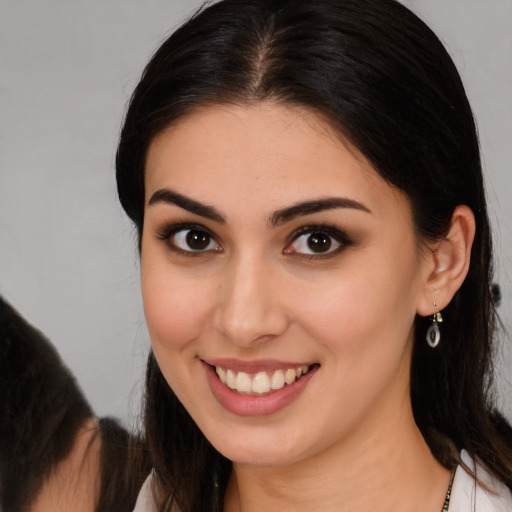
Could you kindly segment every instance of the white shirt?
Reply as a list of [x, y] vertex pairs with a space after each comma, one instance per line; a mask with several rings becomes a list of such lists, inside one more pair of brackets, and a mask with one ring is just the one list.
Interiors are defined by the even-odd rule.
[[464, 449], [461, 453], [461, 457], [463, 461], [470, 469], [474, 471], [479, 481], [478, 482], [460, 466], [457, 468], [452, 487], [452, 491], [448, 512], [512, 512], [512, 495], [509, 489], [501, 482], [491, 475], [481, 466], [477, 464], [476, 469], [472, 459]]
[[[508, 487], [492, 476], [482, 467], [482, 466], [476, 465], [476, 473], [479, 483], [461, 466], [457, 468], [452, 486], [452, 490], [448, 512], [512, 512], [512, 495]], [[151, 488], [152, 475], [151, 473], [142, 486], [133, 512], [157, 512], [153, 499]], [[461, 453], [462, 460], [471, 470], [475, 470], [474, 462], [464, 449]], [[481, 486], [480, 481], [485, 487]]]
[[153, 476], [153, 472], [151, 472], [143, 484], [139, 493], [133, 512], [157, 512], [156, 506], [154, 502], [153, 495], [151, 487]]

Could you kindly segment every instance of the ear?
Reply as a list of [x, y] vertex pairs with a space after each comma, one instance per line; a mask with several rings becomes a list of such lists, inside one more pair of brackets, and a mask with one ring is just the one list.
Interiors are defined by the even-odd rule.
[[475, 219], [472, 211], [467, 205], [459, 205], [453, 212], [449, 230], [446, 236], [432, 245], [428, 254], [430, 273], [426, 278], [424, 292], [420, 298], [417, 308], [417, 313], [422, 316], [432, 315], [446, 307], [462, 284], [469, 270], [471, 249], [475, 233]]

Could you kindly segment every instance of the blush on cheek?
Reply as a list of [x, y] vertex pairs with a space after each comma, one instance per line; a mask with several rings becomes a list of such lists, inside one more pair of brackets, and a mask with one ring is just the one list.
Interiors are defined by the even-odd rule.
[[156, 341], [168, 345], [178, 346], [195, 337], [199, 327], [199, 323], [196, 318], [196, 310], [191, 301], [187, 300], [186, 294], [170, 293], [157, 293], [157, 288], [148, 282], [148, 286], [143, 287], [143, 295], [144, 309], [146, 320], [152, 343]]
[[332, 339], [339, 338], [340, 345], [360, 335], [372, 323], [372, 317], [368, 313], [371, 306], [371, 298], [358, 287], [351, 288], [349, 293], [344, 289], [337, 290], [331, 287], [326, 289], [330, 292], [324, 296], [316, 295], [312, 300], [308, 300], [302, 318], [307, 318], [311, 329], [318, 330], [324, 334], [317, 339], [327, 338]]

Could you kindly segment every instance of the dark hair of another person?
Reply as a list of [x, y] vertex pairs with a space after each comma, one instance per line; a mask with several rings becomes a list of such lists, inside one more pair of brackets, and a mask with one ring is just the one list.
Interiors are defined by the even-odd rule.
[[48, 476], [71, 452], [77, 432], [93, 415], [92, 411], [70, 372], [64, 366], [56, 350], [42, 334], [30, 325], [7, 303], [0, 296], [0, 510], [22, 512], [27, 511], [42, 489]]
[[[495, 407], [493, 399], [492, 359], [497, 319], [490, 291], [491, 265], [491, 243], [477, 135], [472, 112], [455, 65], [434, 33], [408, 9], [394, 0], [224, 0], [199, 11], [161, 45], [147, 66], [131, 100], [123, 126], [116, 160], [118, 192], [123, 207], [137, 228], [140, 242], [144, 218], [144, 174], [147, 149], [156, 135], [197, 108], [211, 104], [249, 105], [264, 101], [291, 107], [306, 107], [328, 122], [363, 154], [382, 177], [409, 197], [419, 240], [434, 241], [446, 235], [456, 205], [469, 205], [476, 218], [476, 235], [471, 254], [471, 265], [466, 280], [443, 312], [442, 343], [434, 350], [427, 346], [424, 336], [430, 319], [417, 316], [411, 375], [411, 397], [415, 419], [435, 458], [448, 469], [460, 462], [459, 453], [463, 448], [479, 459], [493, 474], [512, 489], [512, 429]], [[165, 495], [161, 510], [169, 510], [173, 501], [187, 511], [220, 510], [231, 465], [206, 440], [168, 386], [152, 354], [147, 365], [145, 431], [157, 479]]]
[[[94, 418], [94, 414], [71, 373], [64, 365], [56, 349], [42, 333], [30, 325], [0, 296], [0, 512], [26, 512], [30, 510], [52, 473], [71, 453], [78, 433], [86, 423]], [[113, 418], [101, 418], [88, 446], [99, 436], [101, 441], [98, 465], [98, 492], [95, 498], [95, 512], [132, 512], [138, 492], [150, 469], [141, 440], [132, 436]], [[70, 484], [76, 480], [80, 475], [70, 475]], [[127, 463], [135, 460], [140, 462], [136, 465]]]

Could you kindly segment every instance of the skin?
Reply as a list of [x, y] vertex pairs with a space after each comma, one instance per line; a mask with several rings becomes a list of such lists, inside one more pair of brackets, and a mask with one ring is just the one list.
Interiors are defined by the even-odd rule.
[[29, 508], [30, 512], [94, 512], [100, 484], [99, 473], [101, 442], [97, 434], [98, 425], [96, 420], [91, 418], [77, 433], [73, 447], [69, 455], [61, 461], [48, 477], [41, 491], [34, 502]]
[[[155, 355], [167, 381], [211, 443], [233, 462], [233, 473], [226, 493], [225, 508], [227, 512], [260, 510], [385, 511], [440, 511], [449, 480], [449, 473], [432, 456], [413, 419], [409, 394], [409, 373], [415, 316], [432, 314], [447, 304], [467, 273], [472, 235], [470, 210], [460, 206], [454, 215], [453, 227], [446, 239], [429, 246], [417, 238], [407, 197], [384, 181], [359, 152], [310, 111], [267, 103], [240, 106], [212, 105], [195, 111], [157, 136], [149, 147], [146, 169], [146, 206], [142, 240], [141, 275], [145, 313]], [[248, 418], [225, 410], [212, 393], [201, 361], [228, 357], [243, 361], [273, 360], [320, 365], [300, 395], [290, 404], [273, 414]], [[273, 226], [269, 220], [276, 212], [302, 202], [335, 197], [350, 199], [364, 208], [340, 207], [295, 216]], [[307, 235], [296, 235], [299, 227], [328, 226], [345, 234], [324, 254], [310, 256]], [[167, 201], [154, 200], [154, 194], [164, 188], [214, 208], [224, 220], [214, 220]], [[184, 222], [196, 224], [211, 235], [206, 250], [192, 252], [181, 235], [171, 235], [169, 227]]]

